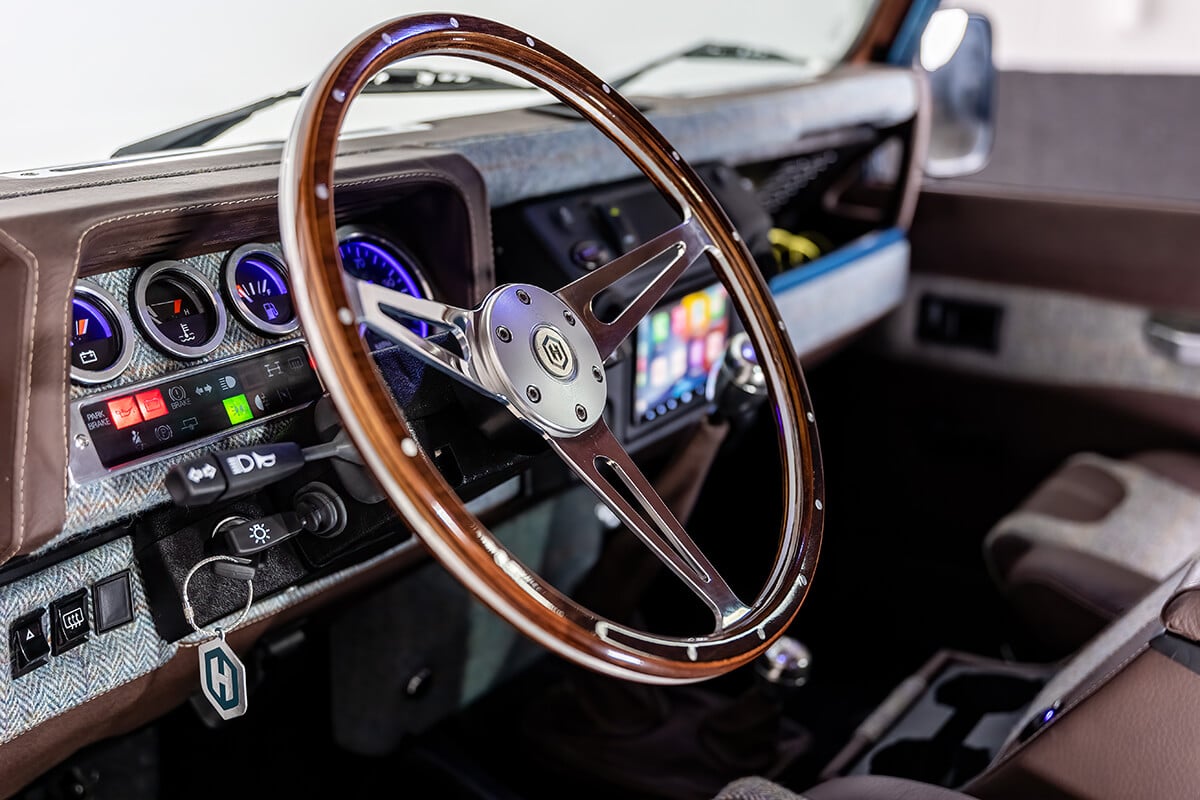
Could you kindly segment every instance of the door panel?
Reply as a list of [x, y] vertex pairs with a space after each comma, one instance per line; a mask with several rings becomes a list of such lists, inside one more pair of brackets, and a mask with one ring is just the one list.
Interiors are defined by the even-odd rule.
[[[1200, 204], [1151, 202], [1139, 199], [1021, 193], [1009, 187], [975, 185], [928, 189], [922, 193], [912, 231], [913, 273], [902, 307], [884, 324], [879, 346], [888, 357], [967, 379], [984, 378], [1021, 385], [1030, 405], [1043, 389], [1073, 392], [1079, 404], [1098, 404], [1117, 411], [1116, 425], [1126, 416], [1171, 427], [1183, 435], [1200, 435], [1200, 366], [1183, 362], [1152, 342], [1146, 331], [1151, 319], [1164, 314], [1200, 322]], [[997, 308], [995, 346], [991, 349], [921, 336], [922, 320], [937, 300], [950, 307], [964, 303]]]

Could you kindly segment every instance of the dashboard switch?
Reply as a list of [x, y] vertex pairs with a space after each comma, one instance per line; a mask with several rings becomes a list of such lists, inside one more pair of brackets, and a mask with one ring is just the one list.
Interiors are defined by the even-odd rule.
[[126, 570], [108, 577], [96, 583], [93, 587], [93, 607], [97, 633], [103, 633], [133, 621], [133, 616], [130, 573]]
[[88, 625], [88, 590], [81, 589], [75, 593], [62, 597], [50, 604], [50, 643], [55, 655], [59, 655], [85, 642], [91, 629]]
[[87, 641], [90, 629], [88, 619], [86, 590], [81, 590], [54, 601], [50, 606], [50, 624], [53, 655], [57, 656]]
[[225, 530], [226, 539], [234, 553], [240, 556], [252, 555], [275, 545], [305, 530], [298, 516], [290, 511], [251, 521]]
[[176, 504], [183, 506], [199, 506], [215, 502], [227, 491], [227, 483], [216, 457], [209, 455], [185, 463], [170, 470], [165, 479], [165, 485]]
[[43, 631], [42, 623], [43, 609], [39, 609], [15, 621], [10, 629], [10, 647], [12, 662], [12, 676], [17, 678], [45, 664], [51, 648]]
[[593, 270], [611, 261], [614, 257], [607, 245], [592, 239], [586, 239], [575, 243], [571, 248], [570, 255], [573, 263], [586, 270]]
[[297, 472], [304, 466], [306, 459], [304, 451], [297, 443], [283, 442], [217, 452], [175, 466], [168, 470], [164, 483], [176, 505], [190, 507], [209, 504], [221, 499], [230, 499], [264, 488]]
[[599, 209], [599, 216], [619, 245], [619, 249], [622, 254], [629, 252], [639, 243], [639, 237], [621, 207], [615, 204], [609, 204], [608, 206]]

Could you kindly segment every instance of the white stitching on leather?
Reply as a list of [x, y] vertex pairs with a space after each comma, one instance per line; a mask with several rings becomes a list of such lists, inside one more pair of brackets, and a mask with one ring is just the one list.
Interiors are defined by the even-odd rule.
[[15, 516], [17, 521], [10, 543], [10, 548], [0, 559], [1, 564], [19, 552], [24, 540], [25, 526], [25, 515], [24, 498], [26, 463], [30, 425], [33, 379], [33, 370], [39, 290], [39, 267], [36, 255], [4, 231], [0, 229], [0, 236], [28, 258], [33, 270], [33, 298], [31, 314], [28, 367], [28, 377], [20, 462], [17, 466], [19, 471], [17, 478], [18, 486], [18, 496]]

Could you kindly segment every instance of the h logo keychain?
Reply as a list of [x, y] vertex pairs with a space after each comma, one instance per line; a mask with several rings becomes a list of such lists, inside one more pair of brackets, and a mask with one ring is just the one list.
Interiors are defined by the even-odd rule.
[[[246, 672], [244, 665], [226, 641], [226, 630], [218, 626], [211, 631], [200, 628], [195, 622], [194, 611], [189, 600], [188, 591], [190, 580], [201, 567], [214, 562], [227, 562], [242, 565], [249, 565], [251, 560], [227, 555], [219, 555], [202, 559], [192, 568], [185, 578], [182, 589], [183, 612], [186, 620], [193, 630], [208, 638], [198, 645], [201, 692], [224, 721], [243, 715], [247, 709]], [[247, 598], [246, 605], [238, 619], [230, 626], [229, 630], [237, 629], [246, 618], [253, 603], [253, 584], [251, 579], [247, 579]]]

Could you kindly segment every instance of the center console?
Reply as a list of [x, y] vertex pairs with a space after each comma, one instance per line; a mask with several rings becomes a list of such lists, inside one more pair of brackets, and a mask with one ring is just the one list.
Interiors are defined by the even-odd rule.
[[907, 679], [859, 726], [850, 742], [821, 773], [824, 780], [846, 775], [887, 775], [953, 788], [961, 787], [988, 767], [1016, 729], [1021, 728], [1029, 716], [1028, 707], [1055, 669], [1051, 666], [1004, 662], [953, 651], [940, 651], [916, 673]]

